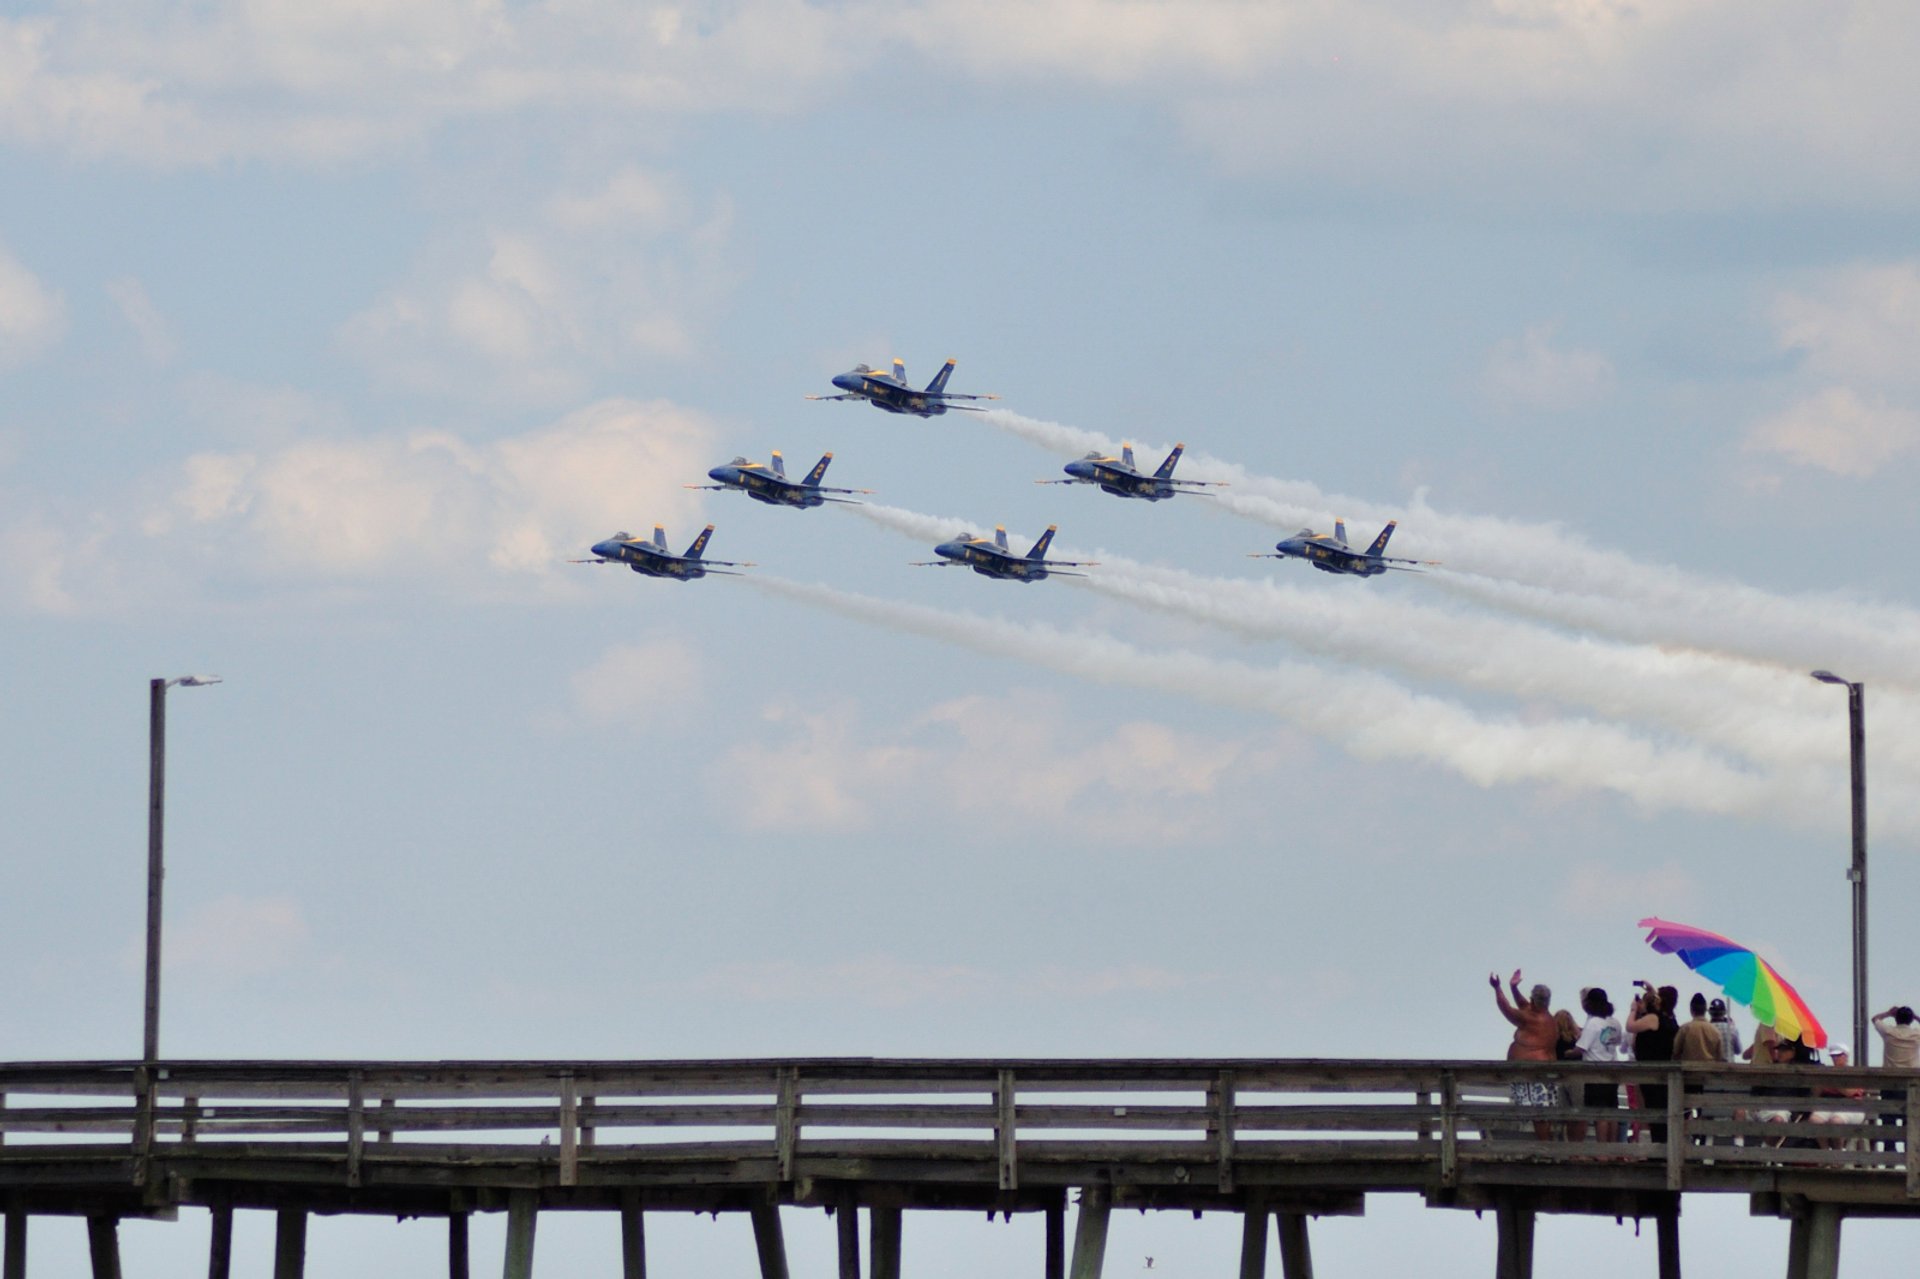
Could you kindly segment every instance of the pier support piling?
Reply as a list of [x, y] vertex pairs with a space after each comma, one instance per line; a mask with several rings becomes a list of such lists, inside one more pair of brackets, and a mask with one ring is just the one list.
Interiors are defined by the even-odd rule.
[[1105, 1187], [1089, 1186], [1082, 1189], [1077, 1220], [1070, 1279], [1101, 1279], [1110, 1213], [1110, 1193]]
[[903, 1220], [903, 1210], [897, 1206], [874, 1206], [869, 1208], [870, 1224], [870, 1263], [872, 1279], [900, 1279]]
[[835, 1209], [838, 1246], [838, 1279], [861, 1279], [858, 1202], [851, 1190], [841, 1196]]
[[1268, 1210], [1264, 1200], [1254, 1199], [1247, 1204], [1243, 1212], [1243, 1228], [1239, 1279], [1265, 1279], [1267, 1258]]
[[622, 1279], [646, 1279], [645, 1225], [642, 1205], [638, 1190], [628, 1189], [621, 1196]]
[[778, 1206], [770, 1202], [754, 1205], [750, 1211], [762, 1279], [790, 1279]]
[[220, 1204], [211, 1208], [208, 1279], [230, 1279], [232, 1251], [233, 1210], [229, 1204]]
[[89, 1248], [93, 1279], [121, 1279], [121, 1274], [117, 1231], [118, 1219], [110, 1216], [88, 1217]]
[[537, 1192], [516, 1190], [509, 1193], [508, 1202], [508, 1219], [504, 1266], [504, 1279], [532, 1279], [538, 1204]]
[[302, 1279], [304, 1271], [307, 1213], [302, 1209], [282, 1209], [277, 1214], [274, 1273], [274, 1279]]
[[1284, 1279], [1312, 1279], [1313, 1272], [1306, 1215], [1299, 1213], [1280, 1213], [1278, 1217], [1279, 1233]]
[[4, 1260], [0, 1262], [0, 1279], [26, 1279], [27, 1235], [28, 1214], [16, 1205], [8, 1205], [5, 1216]]
[[1535, 1212], [1531, 1204], [1504, 1201], [1496, 1206], [1497, 1244], [1496, 1279], [1532, 1279], [1533, 1244]]
[[1788, 1279], [1837, 1279], [1842, 1213], [1837, 1204], [1810, 1204], [1804, 1215], [1792, 1220], [1789, 1243]]
[[470, 1279], [469, 1222], [469, 1214], [463, 1211], [450, 1211], [448, 1217], [448, 1262], [450, 1279]]
[[1045, 1211], [1045, 1250], [1044, 1279], [1065, 1279], [1065, 1210], [1064, 1203], [1048, 1207]]
[[1678, 1209], [1677, 1198], [1673, 1210], [1661, 1212], [1656, 1219], [1658, 1272], [1659, 1279], [1681, 1279]]

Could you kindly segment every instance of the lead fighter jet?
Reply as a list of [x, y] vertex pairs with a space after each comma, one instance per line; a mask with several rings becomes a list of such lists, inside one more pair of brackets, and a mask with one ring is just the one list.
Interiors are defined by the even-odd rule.
[[1027, 582], [1042, 580], [1051, 575], [1083, 577], [1087, 574], [1062, 572], [1061, 567], [1096, 567], [1098, 562], [1046, 561], [1045, 556], [1057, 526], [1049, 526], [1024, 557], [1011, 552], [1004, 526], [997, 526], [992, 541], [983, 537], [963, 535], [935, 546], [935, 553], [944, 558], [929, 562], [916, 562], [915, 566], [946, 567], [971, 567], [975, 572], [992, 577]]
[[847, 499], [824, 496], [828, 494], [870, 494], [872, 490], [822, 487], [821, 481], [834, 455], [827, 452], [804, 478], [797, 481], [787, 477], [782, 454], [777, 450], [772, 453], [770, 466], [737, 456], [729, 464], [711, 469], [708, 476], [719, 483], [708, 485], [684, 485], [688, 489], [711, 490], [731, 489], [741, 491], [754, 500], [773, 505], [787, 505], [800, 508], [816, 507], [826, 502], [846, 502]]
[[739, 575], [725, 572], [725, 568], [756, 567], [751, 563], [704, 560], [703, 554], [715, 526], [707, 525], [683, 555], [674, 555], [667, 547], [663, 526], [655, 525], [651, 542], [622, 531], [590, 547], [595, 558], [568, 562], [590, 564], [625, 564], [637, 573], [677, 580], [690, 580], [714, 573], [722, 575]]
[[873, 369], [863, 363], [831, 380], [844, 393], [835, 395], [808, 395], [808, 400], [864, 400], [887, 412], [928, 417], [943, 414], [950, 410], [985, 411], [954, 401], [997, 400], [1000, 396], [989, 394], [962, 394], [946, 392], [945, 388], [957, 361], [950, 358], [924, 389], [916, 390], [906, 383], [904, 361], [893, 359], [891, 374]]
[[1344, 520], [1336, 520], [1332, 535], [1302, 529], [1292, 537], [1276, 543], [1275, 553], [1254, 553], [1253, 558], [1298, 558], [1306, 560], [1321, 571], [1369, 577], [1382, 574], [1389, 570], [1418, 571], [1415, 565], [1432, 565], [1438, 562], [1388, 557], [1383, 553], [1398, 524], [1391, 520], [1366, 550], [1355, 550], [1348, 545]]
[[1201, 488], [1225, 486], [1224, 482], [1204, 482], [1173, 479], [1173, 472], [1184, 450], [1184, 443], [1175, 445], [1161, 465], [1150, 475], [1143, 475], [1137, 468], [1131, 444], [1123, 444], [1120, 458], [1093, 452], [1063, 467], [1070, 479], [1034, 481], [1039, 484], [1092, 484], [1113, 495], [1152, 501], [1160, 501]]

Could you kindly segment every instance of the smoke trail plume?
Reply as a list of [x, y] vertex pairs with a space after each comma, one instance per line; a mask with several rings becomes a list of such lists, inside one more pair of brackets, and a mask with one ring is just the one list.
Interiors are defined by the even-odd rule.
[[[1411, 555], [1442, 560], [1450, 571], [1432, 575], [1435, 586], [1477, 602], [1623, 640], [1681, 644], [1749, 657], [1800, 672], [1816, 666], [1830, 667], [1853, 679], [1885, 680], [1920, 688], [1920, 610], [1832, 594], [1783, 595], [1594, 547], [1559, 526], [1444, 513], [1418, 502], [1410, 508], [1402, 539]], [[1183, 475], [1228, 483], [1217, 499], [1222, 508], [1286, 531], [1306, 525], [1324, 528], [1335, 514], [1373, 526], [1399, 513], [1375, 503], [1323, 492], [1313, 485], [1263, 476], [1201, 453], [1188, 452]], [[1102, 434], [994, 409], [981, 416], [992, 425], [1057, 453], [1117, 452], [1117, 442]]]
[[1619, 794], [1646, 808], [1805, 819], [1808, 812], [1824, 812], [1826, 805], [1810, 806], [1793, 776], [1766, 776], [1742, 770], [1698, 748], [1662, 746], [1612, 725], [1575, 718], [1534, 722], [1481, 716], [1454, 702], [1411, 691], [1377, 676], [1329, 672], [1292, 662], [1258, 667], [1182, 652], [1153, 654], [1114, 638], [911, 605], [763, 575], [750, 580], [756, 588], [871, 624], [954, 644], [1101, 683], [1171, 693], [1235, 709], [1264, 711], [1366, 759], [1422, 761], [1442, 766], [1481, 786], [1534, 782]]

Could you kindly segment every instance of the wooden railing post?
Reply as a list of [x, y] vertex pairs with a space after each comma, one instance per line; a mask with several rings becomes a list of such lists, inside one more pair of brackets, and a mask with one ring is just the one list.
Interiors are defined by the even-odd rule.
[[394, 1137], [394, 1132], [390, 1120], [396, 1105], [395, 1098], [389, 1095], [383, 1095], [380, 1100], [379, 1112], [380, 1120], [376, 1130], [378, 1144], [392, 1144]]
[[347, 1183], [349, 1187], [357, 1187], [361, 1185], [362, 1164], [365, 1130], [365, 1115], [363, 1089], [363, 1072], [352, 1069], [349, 1073], [347, 1128], [348, 1150]]
[[1904, 1105], [1904, 1125], [1901, 1130], [1905, 1160], [1906, 1185], [1905, 1192], [1908, 1198], [1920, 1198], [1920, 1149], [1917, 1150], [1916, 1133], [1920, 1131], [1920, 1088], [1908, 1083]]
[[797, 1065], [780, 1069], [776, 1110], [775, 1138], [777, 1174], [781, 1182], [792, 1181], [798, 1133], [799, 1082]]
[[1433, 1135], [1432, 1124], [1424, 1113], [1432, 1104], [1433, 1094], [1430, 1090], [1422, 1089], [1416, 1092], [1416, 1102], [1423, 1112], [1417, 1124], [1417, 1140], [1422, 1143], [1431, 1143]]
[[1669, 1190], [1679, 1191], [1683, 1186], [1685, 1157], [1688, 1141], [1685, 1118], [1686, 1113], [1683, 1075], [1677, 1070], [1669, 1071], [1666, 1107], [1667, 1146], [1666, 1151], [1666, 1185]]
[[1209, 1135], [1214, 1145], [1218, 1171], [1218, 1189], [1223, 1192], [1231, 1192], [1234, 1188], [1234, 1162], [1236, 1081], [1234, 1071], [1223, 1069], [1209, 1089]]
[[590, 1149], [595, 1145], [595, 1132], [593, 1110], [596, 1104], [596, 1097], [591, 1095], [581, 1097], [579, 1117], [580, 1143], [583, 1148]]
[[559, 1183], [563, 1186], [575, 1186], [578, 1179], [578, 1128], [579, 1122], [575, 1080], [572, 1071], [565, 1071], [561, 1079]]
[[1018, 1189], [1017, 1142], [1017, 1096], [1014, 1073], [1011, 1069], [1001, 1069], [998, 1074], [995, 1092], [996, 1112], [996, 1126], [995, 1133], [998, 1156], [998, 1186], [1002, 1191]]
[[1441, 1140], [1440, 1163], [1441, 1185], [1451, 1188], [1458, 1182], [1458, 1161], [1459, 1093], [1457, 1079], [1453, 1071], [1444, 1069], [1441, 1074]]

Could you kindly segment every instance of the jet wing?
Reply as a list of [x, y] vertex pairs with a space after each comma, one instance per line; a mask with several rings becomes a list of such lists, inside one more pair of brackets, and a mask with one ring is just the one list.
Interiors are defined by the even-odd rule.
[[853, 394], [819, 395], [808, 394], [804, 398], [811, 401], [835, 401], [858, 400], [868, 398], [865, 396]]

